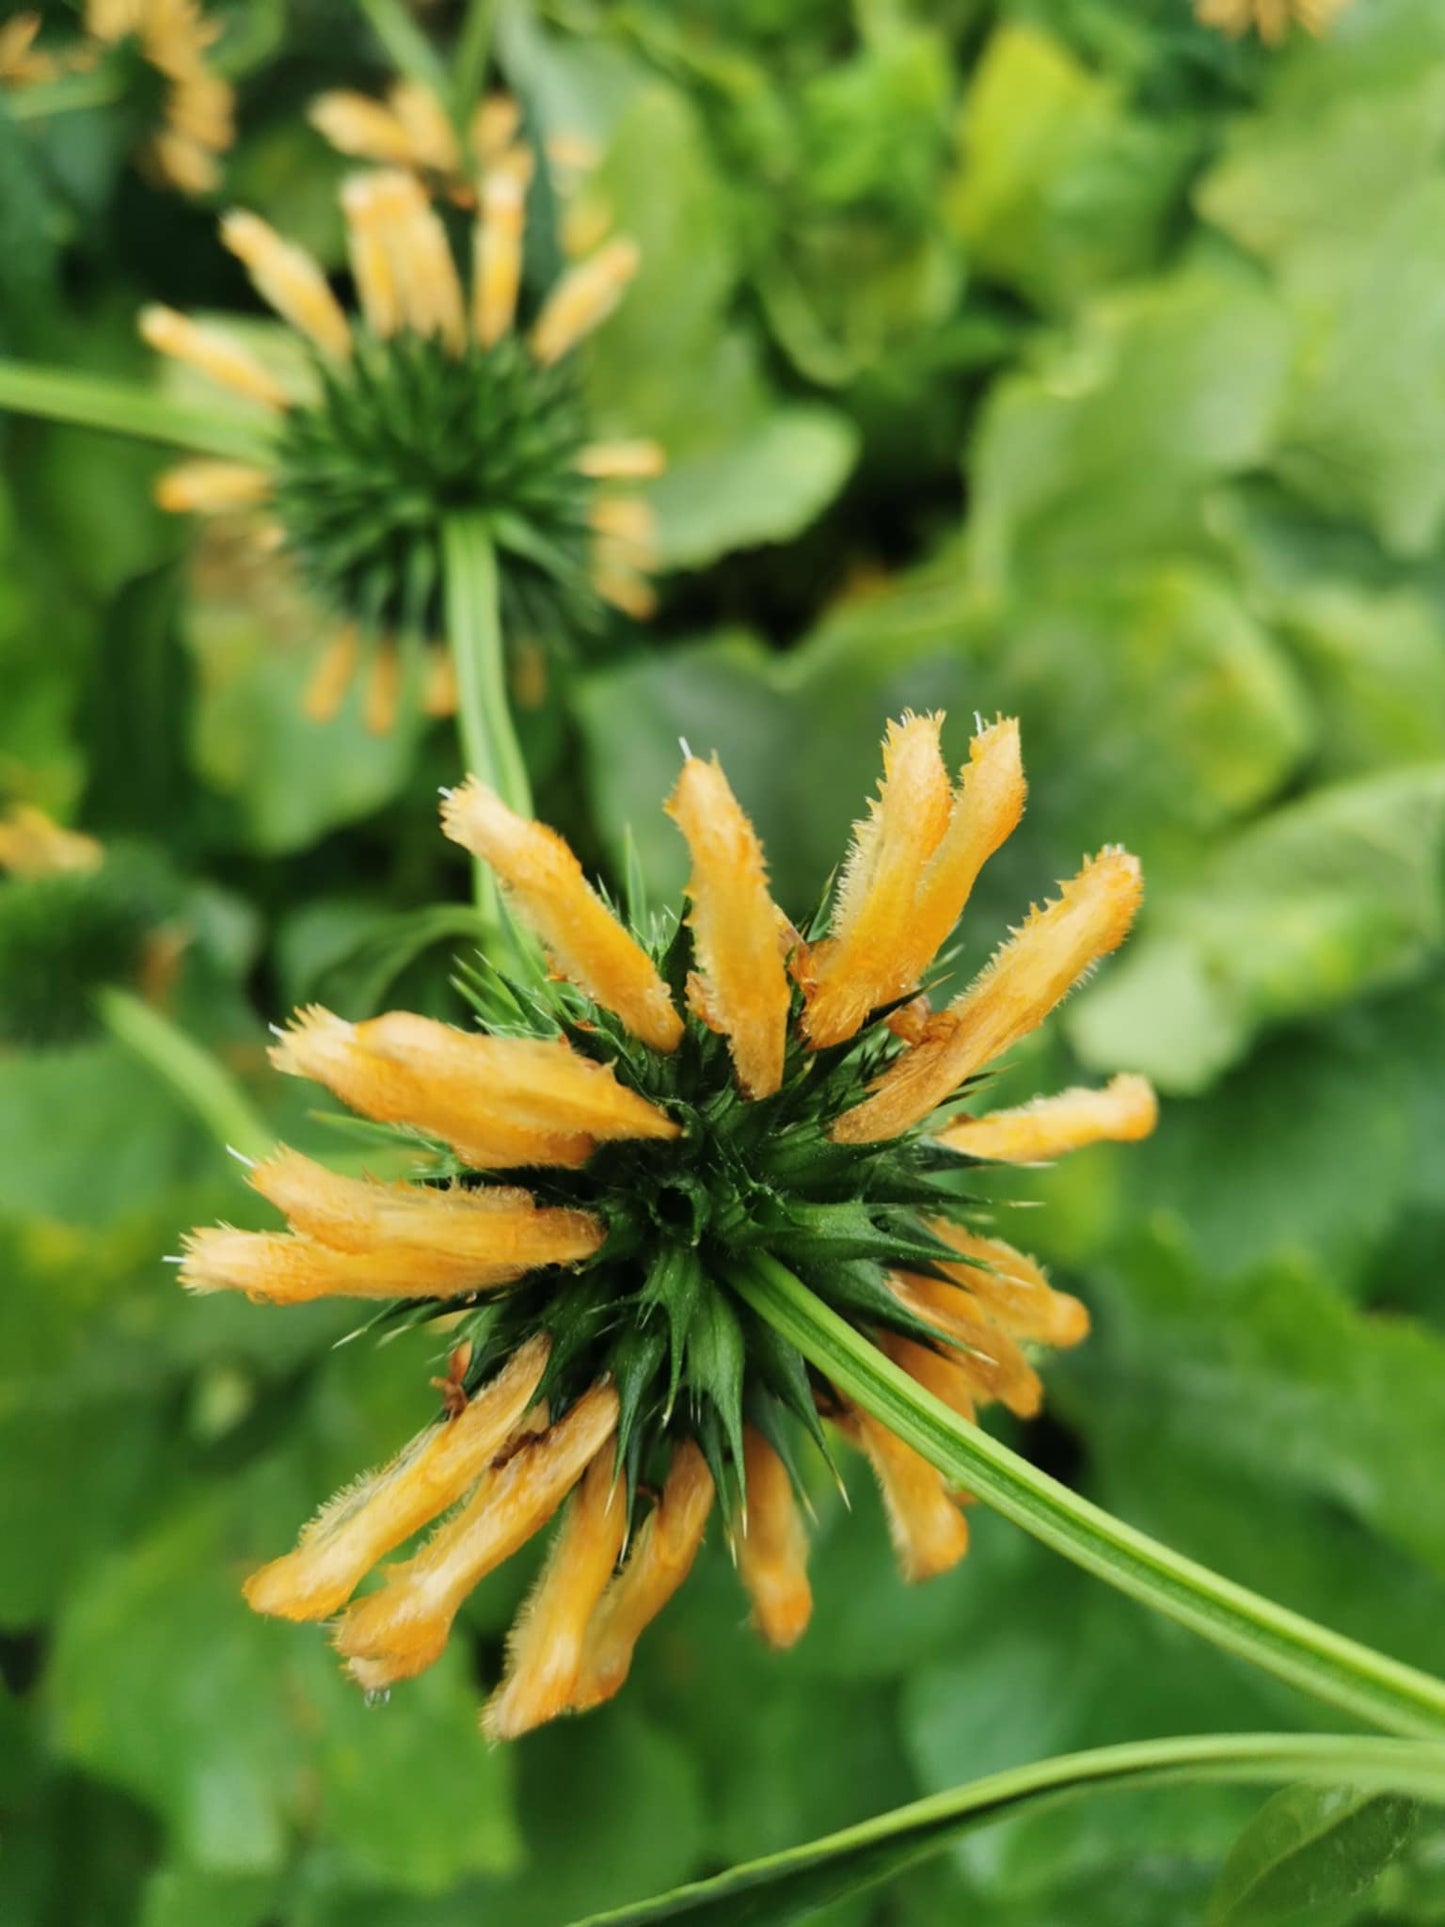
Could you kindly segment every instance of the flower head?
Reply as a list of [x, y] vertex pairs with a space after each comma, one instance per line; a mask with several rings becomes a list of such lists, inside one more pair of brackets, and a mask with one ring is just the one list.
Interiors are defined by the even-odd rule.
[[1326, 35], [1349, 5], [1351, 0], [1195, 0], [1196, 16], [1203, 24], [1217, 28], [1231, 37], [1240, 38], [1254, 28], [1265, 45], [1276, 46], [1285, 42], [1293, 23], [1317, 38]]
[[234, 140], [234, 97], [232, 87], [211, 69], [207, 56], [221, 29], [207, 18], [197, 0], [86, 0], [83, 19], [89, 42], [56, 55], [35, 46], [41, 20], [37, 12], [21, 12], [0, 29], [0, 84], [25, 85], [52, 80], [60, 71], [93, 68], [101, 59], [132, 64], [140, 85], [132, 90], [151, 119], [160, 121], [146, 132], [140, 150], [141, 161], [162, 183], [192, 196], [212, 191], [219, 183], [218, 159]]
[[[472, 980], [479, 1032], [398, 1011], [356, 1024], [317, 1008], [300, 1013], [272, 1053], [278, 1069], [314, 1080], [413, 1147], [416, 1182], [340, 1177], [287, 1150], [256, 1168], [251, 1181], [289, 1220], [288, 1232], [198, 1231], [189, 1242], [184, 1282], [279, 1303], [329, 1294], [397, 1298], [393, 1316], [421, 1320], [445, 1309], [454, 1365], [438, 1422], [323, 1511], [296, 1547], [248, 1583], [255, 1608], [299, 1619], [329, 1618], [352, 1678], [380, 1691], [435, 1660], [471, 1587], [561, 1511], [562, 1519], [483, 1722], [498, 1737], [607, 1699], [625, 1679], [638, 1638], [685, 1578], [714, 1510], [721, 1511], [758, 1632], [780, 1649], [801, 1637], [812, 1605], [795, 1465], [803, 1439], [826, 1447], [825, 1416], [875, 1469], [904, 1576], [918, 1580], [954, 1565], [968, 1545], [960, 1498], [933, 1467], [869, 1413], [852, 1405], [750, 1309], [735, 1282], [760, 1253], [785, 1264], [910, 1375], [966, 1419], [994, 1401], [1026, 1419], [1042, 1402], [1035, 1351], [1079, 1343], [1089, 1319], [981, 1210], [973, 1181], [986, 1161], [1035, 1162], [1088, 1142], [1142, 1137], [1153, 1124], [1153, 1095], [1138, 1078], [976, 1118], [981, 1076], [1124, 937], [1141, 897], [1138, 864], [1106, 850], [1028, 920], [957, 999], [934, 1011], [922, 987], [984, 861], [1019, 819], [1024, 787], [1014, 723], [981, 729], [956, 787], [941, 757], [939, 717], [907, 718], [888, 732], [883, 789], [856, 837], [829, 920], [804, 937], [771, 900], [763, 846], [717, 763], [688, 756], [667, 807], [691, 852], [687, 913], [624, 924], [555, 833], [515, 815], [475, 779], [445, 798], [443, 830], [494, 870], [516, 919], [543, 945], [554, 976], [541, 990], [482, 975]], [[429, 1524], [434, 1529], [377, 1590], [346, 1603], [375, 1564]]]
[[359, 314], [347, 312], [315, 259], [249, 211], [227, 213], [220, 232], [263, 298], [309, 350], [306, 380], [284, 381], [232, 331], [156, 306], [142, 313], [141, 332], [156, 350], [192, 366], [252, 407], [262, 431], [257, 462], [190, 461], [168, 472], [158, 485], [161, 505], [178, 512], [264, 515], [265, 532], [340, 626], [339, 638], [317, 672], [309, 705], [318, 716], [334, 710], [363, 651], [441, 633], [443, 526], [469, 509], [485, 515], [500, 557], [508, 631], [532, 636], [592, 624], [602, 601], [642, 616], [651, 609], [652, 526], [646, 502], [626, 488], [661, 471], [662, 452], [651, 442], [590, 442], [574, 350], [618, 303], [638, 263], [635, 244], [615, 235], [565, 272], [535, 308], [523, 301], [524, 212], [535, 165], [529, 148], [511, 143], [494, 152], [480, 182], [474, 215], [435, 207], [418, 175], [400, 166], [358, 173], [345, 182], [341, 197]]

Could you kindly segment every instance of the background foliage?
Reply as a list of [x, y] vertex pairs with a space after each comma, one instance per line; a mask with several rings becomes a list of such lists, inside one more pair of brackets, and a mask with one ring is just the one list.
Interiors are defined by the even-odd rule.
[[[1125, 840], [1145, 859], [1151, 898], [1131, 950], [1010, 1073], [1018, 1092], [1124, 1066], [1149, 1072], [1169, 1099], [1154, 1143], [1028, 1176], [1031, 1240], [1096, 1312], [1092, 1343], [1051, 1370], [1050, 1410], [1026, 1448], [1127, 1519], [1317, 1618], [1435, 1671], [1445, 1665], [1445, 1166], [1445, 16], [1434, 0], [1358, 0], [1330, 41], [1268, 54], [1195, 26], [1186, 1], [553, 0], [501, 10], [499, 62], [542, 125], [587, 131], [605, 152], [596, 188], [646, 250], [642, 276], [591, 360], [598, 408], [672, 451], [657, 497], [667, 569], [660, 620], [560, 665], [522, 723], [544, 813], [615, 874], [629, 825], [654, 884], [677, 885], [682, 847], [657, 812], [684, 737], [720, 753], [765, 836], [783, 902], [810, 903], [874, 774], [880, 719], [907, 704], [947, 706], [960, 752], [973, 711], [1020, 714], [1033, 784], [1029, 814], [970, 913], [964, 966], [1088, 847]], [[1314, 1710], [1108, 1593], [986, 1516], [962, 1570], [915, 1593], [894, 1578], [872, 1494], [819, 1495], [815, 1626], [787, 1659], [754, 1647], [725, 1555], [716, 1547], [645, 1647], [621, 1702], [501, 1754], [484, 1749], [472, 1715], [525, 1572], [499, 1574], [468, 1610], [474, 1641], [379, 1709], [345, 1690], [321, 1641], [246, 1614], [235, 1583], [330, 1490], [426, 1415], [427, 1350], [334, 1346], [346, 1314], [183, 1301], [159, 1260], [191, 1221], [249, 1218], [245, 1191], [188, 1112], [92, 1018], [78, 991], [71, 1035], [0, 1044], [0, 1922], [235, 1927], [546, 1927], [1012, 1763], [1120, 1738], [1316, 1722]], [[296, 710], [314, 650], [304, 613], [148, 505], [156, 455], [119, 440], [4, 420], [0, 509], [0, 785], [122, 846], [155, 919], [188, 931], [174, 1013], [238, 1070], [292, 1141], [324, 1142], [298, 1095], [263, 1075], [264, 1022], [314, 995], [355, 1016], [394, 1000], [442, 1010], [465, 872], [434, 831], [434, 791], [459, 768], [446, 724], [369, 737], [356, 700], [324, 730]], [[129, 169], [116, 110], [21, 122], [0, 105], [0, 350], [143, 377], [137, 305], [246, 306], [207, 210], [160, 197]], [[1169, 1927], [1195, 1921], [1256, 1794], [1217, 1788], [1123, 1795], [994, 1827], [836, 1921]], [[257, 0], [226, 15], [244, 129], [226, 189], [339, 261], [332, 158], [301, 116], [321, 85], [382, 82], [383, 57], [339, 0]], [[1370, 1894], [1292, 1918], [1425, 1924], [1445, 1913], [1445, 1835], [1426, 1824]], [[0, 887], [0, 974], [25, 964], [27, 906]], [[83, 928], [80, 985], [114, 972], [129, 938]]]

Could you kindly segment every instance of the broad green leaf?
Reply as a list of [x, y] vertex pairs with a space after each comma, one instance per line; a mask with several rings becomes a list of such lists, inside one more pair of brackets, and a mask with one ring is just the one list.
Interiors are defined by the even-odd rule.
[[1096, 288], [1141, 270], [1157, 257], [1194, 140], [1189, 131], [1129, 114], [1116, 84], [1097, 76], [1073, 58], [1065, 46], [1030, 25], [1001, 25], [983, 51], [961, 110], [961, 169], [951, 196], [952, 215], [983, 274], [1009, 285], [1046, 308], [1068, 307]]
[[1409, 1841], [1419, 1816], [1416, 1803], [1395, 1793], [1363, 1792], [1348, 1788], [1291, 1787], [1275, 1795], [1236, 1842], [1219, 1875], [1209, 1910], [1210, 1927], [1240, 1927], [1287, 1918], [1309, 1907], [1351, 1898], [1369, 1888]]
[[1205, 1088], [1242, 1056], [1256, 1033], [1270, 1025], [1328, 1012], [1367, 992], [1409, 982], [1439, 955], [1445, 934], [1445, 766], [1431, 763], [1322, 788], [1238, 835], [1189, 889], [1155, 906], [1144, 930], [1112, 971], [1073, 1006], [1065, 1021], [1071, 1040], [1089, 1063], [1144, 1070], [1167, 1089], [1190, 1092]]
[[1445, 1756], [1432, 1744], [1248, 1735], [1199, 1740], [1173, 1739], [1065, 1756], [983, 1779], [794, 1850], [740, 1867], [642, 1905], [590, 1915], [576, 1927], [641, 1927], [645, 1923], [685, 1919], [697, 1923], [778, 1923], [804, 1918], [829, 1902], [878, 1884], [910, 1864], [938, 1850], [966, 1828], [1026, 1807], [1035, 1801], [1073, 1796], [1110, 1785], [1166, 1784], [1199, 1778], [1265, 1784], [1287, 1775], [1298, 1761], [1315, 1785], [1368, 1760], [1374, 1768], [1362, 1785], [1445, 1800]]
[[1099, 299], [1084, 311], [1072, 332], [1041, 351], [1036, 369], [1007, 375], [993, 386], [981, 417], [971, 468], [971, 554], [977, 586], [987, 596], [1090, 574], [1151, 553], [1187, 554], [1203, 546], [1202, 497], [1209, 484], [1258, 465], [1273, 446], [1288, 370], [1289, 326], [1276, 300], [1248, 276], [1198, 268]]
[[671, 567], [705, 565], [727, 549], [788, 540], [800, 534], [843, 485], [857, 455], [857, 436], [844, 416], [817, 406], [786, 406], [763, 415], [748, 434], [682, 462], [672, 463], [653, 491], [663, 555]]

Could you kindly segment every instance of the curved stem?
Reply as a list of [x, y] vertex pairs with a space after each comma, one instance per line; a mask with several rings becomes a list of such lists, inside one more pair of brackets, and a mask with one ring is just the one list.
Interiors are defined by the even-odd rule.
[[1332, 1632], [1211, 1571], [1130, 1527], [1034, 1467], [988, 1433], [966, 1422], [926, 1391], [775, 1259], [752, 1253], [736, 1267], [732, 1281], [738, 1293], [846, 1396], [867, 1410], [947, 1475], [1090, 1573], [1270, 1673], [1387, 1731], [1445, 1737], [1445, 1683]]
[[662, 1896], [588, 1917], [574, 1927], [627, 1927], [683, 1919], [722, 1926], [796, 1918], [837, 1898], [857, 1894], [941, 1850], [966, 1829], [1096, 1790], [1200, 1782], [1271, 1785], [1301, 1783], [1407, 1795], [1436, 1804], [1445, 1803], [1445, 1751], [1435, 1746], [1389, 1739], [1265, 1734], [1173, 1738], [1105, 1747], [1003, 1771], [794, 1848], [737, 1867]]
[[[518, 815], [531, 816], [533, 808], [529, 779], [511, 716], [499, 603], [500, 585], [495, 550], [485, 518], [476, 512], [462, 512], [446, 523], [443, 542], [446, 623], [458, 681], [458, 723], [466, 772], [482, 778]], [[474, 865], [474, 898], [507, 961], [530, 971], [531, 963], [504, 914], [491, 868], [478, 861]]]
[[165, 399], [140, 386], [76, 372], [14, 361], [0, 361], [0, 409], [158, 442], [200, 454], [246, 462], [266, 463], [270, 453], [270, 439], [265, 424], [253, 424]]
[[98, 1009], [103, 1023], [113, 1036], [158, 1075], [207, 1128], [219, 1146], [254, 1160], [268, 1156], [275, 1147], [275, 1136], [241, 1087], [216, 1057], [151, 1006], [129, 992], [109, 987], [98, 994]]

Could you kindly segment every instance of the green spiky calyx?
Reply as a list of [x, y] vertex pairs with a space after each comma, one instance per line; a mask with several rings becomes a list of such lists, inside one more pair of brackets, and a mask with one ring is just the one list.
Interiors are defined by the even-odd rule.
[[585, 419], [574, 373], [567, 364], [541, 368], [516, 338], [452, 354], [439, 341], [404, 332], [385, 342], [362, 340], [344, 367], [318, 366], [316, 399], [289, 411], [278, 442], [274, 501], [288, 549], [321, 599], [370, 630], [438, 635], [442, 630], [442, 531], [447, 520], [461, 512], [481, 512], [504, 559], [502, 583], [506, 620], [532, 630], [596, 622], [597, 605], [589, 584], [587, 509], [593, 487], [575, 466], [585, 438]]
[[[959, 1256], [928, 1229], [924, 1214], [964, 1220], [971, 1214], [970, 1160], [914, 1135], [874, 1145], [844, 1146], [828, 1141], [826, 1124], [861, 1099], [867, 1083], [898, 1045], [881, 1014], [858, 1039], [828, 1051], [810, 1051], [792, 1023], [782, 1087], [769, 1098], [747, 1102], [738, 1091], [725, 1040], [689, 1015], [681, 1045], [666, 1056], [641, 1043], [613, 1016], [564, 983], [524, 989], [491, 971], [467, 975], [462, 984], [491, 1035], [564, 1036], [573, 1049], [603, 1063], [684, 1127], [676, 1142], [626, 1141], [601, 1146], [581, 1170], [538, 1169], [507, 1173], [541, 1202], [592, 1211], [608, 1228], [598, 1257], [574, 1269], [548, 1268], [479, 1301], [453, 1335], [473, 1343], [466, 1389], [480, 1388], [534, 1333], [547, 1333], [553, 1349], [540, 1391], [555, 1419], [604, 1374], [619, 1391], [618, 1455], [631, 1493], [660, 1486], [676, 1441], [696, 1437], [728, 1511], [743, 1497], [742, 1427], [752, 1423], [791, 1465], [800, 1426], [827, 1452], [818, 1416], [830, 1397], [799, 1354], [746, 1306], [728, 1279], [750, 1252], [766, 1251], [788, 1263], [830, 1306], [862, 1327], [888, 1329], [931, 1345], [959, 1343], [912, 1316], [885, 1282], [892, 1267], [927, 1273]], [[693, 962], [690, 933], [673, 922], [649, 946], [673, 992], [680, 992]], [[490, 1182], [437, 1147], [439, 1172], [465, 1184]], [[425, 1321], [437, 1308], [432, 1303], [398, 1306], [393, 1315]]]

